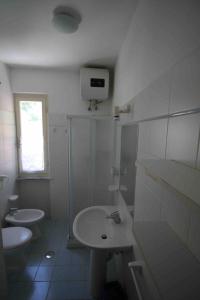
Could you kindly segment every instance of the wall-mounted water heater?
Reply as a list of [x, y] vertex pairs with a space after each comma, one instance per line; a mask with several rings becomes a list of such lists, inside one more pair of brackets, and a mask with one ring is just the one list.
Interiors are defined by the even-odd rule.
[[109, 88], [109, 72], [107, 69], [89, 68], [82, 68], [80, 71], [80, 76], [81, 92], [81, 96], [83, 100], [92, 100], [103, 101], [107, 99], [108, 98]]

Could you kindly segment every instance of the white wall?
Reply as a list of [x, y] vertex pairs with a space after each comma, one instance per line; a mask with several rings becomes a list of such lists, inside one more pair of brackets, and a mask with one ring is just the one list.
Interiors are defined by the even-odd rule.
[[[125, 41], [121, 49], [117, 63], [114, 96], [114, 104], [122, 105], [130, 100], [133, 105], [133, 120], [139, 122], [139, 134], [138, 159], [175, 160], [196, 169], [200, 169], [200, 114], [187, 115], [142, 122], [142, 120], [191, 109], [200, 108], [200, 20], [198, 16], [200, 12], [200, 4], [196, 1], [162, 1], [140, 1]], [[198, 233], [200, 229], [200, 208], [193, 201], [178, 193], [172, 188], [165, 188], [157, 183], [138, 168], [137, 173], [135, 201], [136, 208], [135, 215], [135, 221], [166, 221], [190, 250], [200, 260], [200, 239]]]
[[[7, 288], [6, 275], [5, 264], [3, 255], [2, 246], [2, 237], [0, 232], [0, 283], [1, 281], [0, 290], [0, 299], [5, 300], [7, 299]], [[0, 224], [0, 231], [1, 229], [1, 222]]]
[[15, 189], [16, 169], [17, 169], [16, 164], [16, 152], [15, 123], [14, 114], [13, 99], [11, 91], [9, 77], [9, 73], [7, 68], [4, 64], [0, 63], [0, 79], [1, 83], [0, 88], [0, 175], [3, 174], [7, 175], [9, 177], [8, 180], [4, 181], [3, 188], [0, 188], [0, 219], [2, 219], [6, 212], [8, 207], [8, 202], [7, 200], [10, 195], [14, 193]]
[[50, 191], [50, 184], [49, 180], [37, 180], [37, 181], [33, 179], [34, 180], [21, 180], [17, 181], [19, 197], [17, 204], [22, 208], [36, 208], [40, 209], [44, 211], [46, 216], [49, 217], [50, 215], [50, 199], [49, 195]]
[[[47, 93], [48, 95], [49, 106], [49, 110], [50, 116], [56, 114], [88, 114], [87, 107], [88, 107], [88, 103], [80, 99], [80, 94], [79, 71], [57, 71], [53, 70], [33, 69], [11, 68], [11, 80], [12, 88], [13, 92]], [[99, 110], [98, 113], [103, 113], [107, 114], [110, 110], [111, 101], [108, 101], [103, 104], [99, 106]]]
[[[44, 93], [48, 94], [49, 110], [49, 137], [51, 177], [53, 178], [50, 182], [50, 193], [51, 203], [49, 207], [51, 206], [51, 213], [54, 218], [66, 218], [67, 188], [67, 129], [66, 114], [88, 114], [88, 103], [80, 99], [80, 91], [79, 72], [75, 71], [59, 71], [51, 70], [33, 69], [11, 68], [11, 77], [12, 89], [14, 93], [21, 92], [40, 93]], [[111, 100], [99, 105], [99, 110], [94, 114], [109, 114], [111, 109]], [[30, 201], [26, 205], [33, 206], [37, 204], [32, 200], [27, 198], [24, 193], [23, 207], [27, 201]], [[46, 210], [48, 214], [49, 193], [45, 193], [47, 198], [43, 200], [46, 205]], [[34, 193], [33, 183], [31, 182], [30, 193]], [[34, 185], [39, 185], [36, 181]], [[23, 194], [21, 188], [21, 196]]]
[[116, 67], [114, 99], [114, 105], [123, 104], [130, 100], [147, 86], [181, 59], [187, 55], [200, 45], [200, 19], [199, 17], [200, 5], [199, 1], [193, 0], [173, 0], [168, 1], [164, 0], [140, 0], [133, 16], [131, 24], [125, 40], [120, 51]]
[[[4, 64], [0, 63], [0, 121], [0, 175], [4, 174], [8, 176], [8, 180], [5, 181], [0, 187], [0, 231], [1, 229], [1, 223], [6, 212], [8, 207], [8, 197], [15, 192], [16, 166], [16, 148], [15, 129], [14, 114], [12, 93], [10, 88], [9, 73], [7, 68]], [[3, 259], [2, 246], [2, 242], [1, 231], [0, 234], [0, 292], [0, 299], [6, 299], [6, 291], [5, 268]]]

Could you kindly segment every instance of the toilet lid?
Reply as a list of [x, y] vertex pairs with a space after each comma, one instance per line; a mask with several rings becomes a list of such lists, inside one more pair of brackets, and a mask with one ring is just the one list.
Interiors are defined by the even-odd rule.
[[8, 227], [6, 228], [2, 228], [2, 235], [3, 245], [3, 249], [12, 249], [20, 246], [24, 244], [30, 240], [32, 236], [32, 232], [28, 228], [20, 227]]

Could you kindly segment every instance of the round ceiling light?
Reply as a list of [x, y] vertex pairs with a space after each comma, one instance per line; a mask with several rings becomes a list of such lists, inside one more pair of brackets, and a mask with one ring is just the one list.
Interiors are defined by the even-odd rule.
[[81, 21], [81, 17], [74, 9], [67, 7], [57, 7], [53, 12], [53, 20], [52, 20], [55, 27], [58, 31], [65, 33], [72, 33], [76, 31], [77, 31], [78, 28]]

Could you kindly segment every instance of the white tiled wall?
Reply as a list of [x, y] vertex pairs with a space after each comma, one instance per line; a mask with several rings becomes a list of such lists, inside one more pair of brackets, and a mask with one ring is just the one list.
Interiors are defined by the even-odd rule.
[[161, 115], [165, 115], [168, 113], [169, 107], [170, 84], [170, 78], [171, 72], [167, 72], [167, 73], [160, 77], [157, 81], [152, 83], [148, 88], [149, 89], [145, 89], [136, 96], [134, 101], [135, 119], [135, 120], [139, 120], [148, 118], [152, 118]]
[[135, 96], [163, 73], [185, 56], [200, 45], [200, 29], [199, 6], [199, 1], [194, 0], [188, 1], [175, 0], [171, 1], [160, 0], [158, 1], [138, 1], [136, 10], [133, 15], [128, 32], [120, 51], [117, 61], [115, 77], [114, 105], [121, 105], [125, 103]]
[[192, 115], [188, 115], [172, 118], [169, 121], [168, 133], [167, 142], [167, 148], [166, 159], [176, 160], [177, 161], [182, 162], [192, 167], [195, 167], [197, 155], [198, 147], [198, 143], [200, 124], [200, 114], [196, 114]]
[[[192, 200], [177, 192], [172, 188], [162, 185], [144, 173], [138, 168], [137, 172], [135, 210], [135, 220], [145, 221], [150, 220], [158, 221], [163, 220], [167, 222], [180, 238], [196, 256], [200, 260], [200, 240], [199, 236], [200, 228], [200, 208]], [[134, 118], [138, 121], [167, 114], [168, 108], [170, 113], [193, 109], [200, 108], [200, 50], [196, 51], [177, 64], [165, 74], [148, 87], [133, 99], [134, 107]], [[187, 165], [193, 168], [200, 168], [200, 113], [187, 115], [149, 121], [139, 122], [139, 136], [138, 159], [163, 159], [174, 160]], [[152, 112], [154, 107], [155, 114]]]
[[[133, 105], [132, 114], [135, 121], [166, 115], [168, 112], [173, 113], [200, 107], [200, 45], [199, 41], [200, 31], [199, 5], [198, 1], [138, 1], [138, 6], [133, 16], [128, 33], [119, 53], [115, 70], [115, 81], [113, 106], [126, 104], [130, 100]], [[200, 259], [200, 242], [199, 238], [200, 226], [200, 213], [195, 204], [189, 204], [191, 200], [186, 199], [172, 190], [166, 190], [155, 181], [144, 174], [143, 178], [137, 174], [135, 218], [142, 220], [150, 219], [155, 221], [165, 219], [184, 242], [186, 242], [190, 250]], [[140, 122], [139, 145], [138, 159], [165, 159], [167, 153], [167, 158], [176, 159], [200, 170], [200, 151], [197, 147], [199, 138], [198, 116], [194, 116], [170, 118], [169, 130], [163, 130], [163, 123], [159, 120], [154, 127], [155, 121]], [[185, 280], [180, 288], [175, 285], [168, 299], [178, 299], [176, 290], [185, 290]], [[169, 275], [173, 281], [176, 275], [168, 272], [167, 276], [163, 276], [163, 283], [166, 285]], [[191, 283], [191, 293], [195, 291], [193, 280], [194, 274], [186, 280]], [[149, 244], [155, 253], [155, 241], [149, 240]], [[187, 273], [187, 263], [187, 259], [183, 269]], [[193, 299], [188, 294], [184, 299]], [[198, 158], [194, 157], [199, 150]], [[166, 249], [163, 249], [162, 253], [167, 253]], [[173, 261], [177, 264], [175, 255]], [[171, 255], [168, 250], [169, 260]], [[165, 246], [170, 248], [171, 244]]]
[[3, 188], [0, 189], [0, 220], [2, 219], [7, 210], [7, 200], [10, 195], [15, 192], [16, 167], [16, 147], [15, 130], [14, 111], [12, 94], [11, 92], [9, 78], [9, 72], [7, 68], [4, 64], [0, 63], [0, 79], [1, 83], [0, 88], [0, 175], [4, 174], [8, 176], [8, 180], [4, 181]]
[[189, 236], [188, 243], [190, 248], [200, 261], [200, 233], [199, 235], [200, 229], [200, 208], [194, 205], [191, 209], [190, 220], [191, 224], [190, 222]]
[[159, 158], [161, 159], [165, 157], [166, 142], [167, 126], [167, 119], [163, 119], [161, 120], [157, 120], [145, 122], [139, 124], [139, 131], [138, 152], [138, 158]]
[[199, 148], [197, 160], [197, 168], [200, 169], [200, 146]]
[[[5, 265], [3, 257], [2, 240], [1, 233], [0, 236], [0, 283], [1, 281], [0, 288], [0, 299], [5, 300], [7, 299], [7, 287], [6, 278]], [[1, 229], [1, 223], [0, 225], [0, 231]]]
[[185, 243], [187, 242], [188, 238], [190, 222], [190, 216], [191, 204], [189, 200], [185, 197], [179, 193], [175, 192], [174, 190], [169, 187], [165, 189], [163, 188], [162, 209], [162, 219], [168, 222], [171, 226]]
[[49, 119], [49, 140], [50, 162], [50, 173], [51, 179], [49, 184], [50, 190], [50, 212], [51, 216], [55, 219], [66, 219], [67, 213], [67, 182], [68, 178], [67, 174], [68, 170], [67, 160], [68, 162], [67, 141], [67, 125], [66, 114], [50, 114]]
[[136, 200], [135, 205], [135, 213], [134, 220], [137, 221], [160, 221], [161, 219], [161, 199], [155, 194], [145, 185], [144, 180], [144, 179], [137, 175], [136, 180], [136, 185], [135, 196]]
[[[4, 174], [8, 176], [8, 178], [0, 188], [0, 224], [7, 210], [7, 200], [9, 195], [13, 193], [15, 189], [16, 167], [15, 129], [13, 102], [9, 79], [9, 73], [7, 68], [4, 64], [0, 63], [0, 120], [0, 175]], [[0, 290], [0, 299], [6, 299], [6, 289], [5, 268], [3, 259], [2, 246], [2, 242], [1, 231], [0, 233]], [[0, 231], [1, 229], [1, 223], [0, 225]]]
[[200, 74], [200, 70], [199, 66], [200, 60], [200, 53], [199, 48], [194, 54], [190, 55], [182, 61], [175, 66], [172, 70], [172, 83], [171, 92], [170, 109], [170, 113], [172, 113], [184, 110], [193, 109], [200, 106], [200, 86], [199, 82]]
[[19, 201], [18, 200], [19, 206], [19, 207], [24, 208], [32, 208], [44, 210], [46, 216], [49, 216], [50, 212], [49, 201], [49, 181], [47, 180], [20, 180], [22, 181], [18, 181]]

